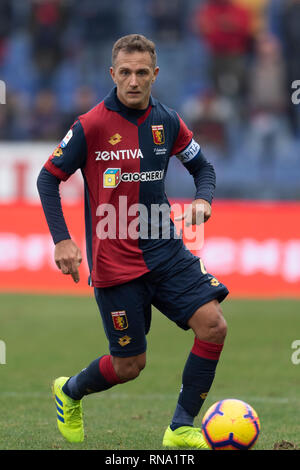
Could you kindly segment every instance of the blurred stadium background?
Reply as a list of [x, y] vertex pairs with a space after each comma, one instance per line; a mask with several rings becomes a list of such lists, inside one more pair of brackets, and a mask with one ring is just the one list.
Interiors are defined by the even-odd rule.
[[[157, 45], [160, 73], [153, 92], [156, 97], [177, 110], [192, 129], [206, 156], [214, 165], [218, 176], [213, 218], [205, 225], [205, 244], [200, 253], [209, 269], [229, 286], [232, 296], [300, 297], [300, 210], [299, 107], [293, 97], [297, 98], [296, 80], [300, 80], [300, 0], [120, 0], [116, 2], [87, 0], [80, 2], [73, 0], [0, 0], [0, 78], [6, 87], [5, 102], [0, 105], [0, 284], [2, 291], [49, 292], [89, 292], [85, 277], [87, 266], [83, 264], [81, 285], [74, 288], [70, 279], [61, 277], [52, 260], [53, 246], [39, 203], [36, 188], [36, 179], [41, 167], [78, 115], [88, 110], [104, 97], [113, 86], [108, 71], [113, 42], [122, 35], [135, 32], [142, 33], [154, 40]], [[81, 179], [77, 174], [61, 188], [65, 206], [65, 214], [73, 234], [84, 250]], [[176, 158], [171, 160], [167, 182], [167, 194], [171, 200], [190, 200], [194, 194], [193, 180]], [[227, 13], [220, 13], [220, 3]]]

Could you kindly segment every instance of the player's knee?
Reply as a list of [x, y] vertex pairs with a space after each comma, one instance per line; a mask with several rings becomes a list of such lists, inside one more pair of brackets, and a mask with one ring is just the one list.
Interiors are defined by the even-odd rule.
[[142, 369], [141, 367], [134, 363], [130, 364], [128, 364], [124, 365], [118, 369], [117, 374], [123, 382], [124, 381], [130, 381], [136, 379], [139, 375]]
[[115, 371], [118, 377], [124, 382], [136, 379], [145, 366], [145, 358], [115, 358], [114, 365]]
[[227, 323], [223, 316], [222, 316], [218, 319], [217, 323], [213, 329], [214, 341], [214, 342], [219, 343], [224, 343], [227, 333]]
[[223, 315], [222, 310], [219, 304], [218, 303], [214, 305], [215, 311], [212, 317], [211, 323], [209, 325], [209, 333], [211, 337], [211, 341], [217, 343], [224, 343], [226, 337], [227, 331], [227, 323]]
[[206, 341], [221, 344], [223, 344], [225, 340], [227, 332], [227, 324], [222, 312], [221, 306], [218, 301], [213, 301], [199, 309], [193, 319], [190, 325], [193, 329], [197, 337]]
[[223, 315], [222, 310], [218, 302], [211, 304], [211, 312], [206, 324], [207, 328], [206, 332], [208, 341], [221, 344], [224, 343], [226, 337], [227, 331], [227, 323]]
[[205, 331], [200, 336], [200, 340], [201, 338], [209, 342], [221, 344], [223, 344], [225, 340], [227, 332], [227, 325], [225, 320], [224, 319], [220, 319], [210, 323], [207, 327]]

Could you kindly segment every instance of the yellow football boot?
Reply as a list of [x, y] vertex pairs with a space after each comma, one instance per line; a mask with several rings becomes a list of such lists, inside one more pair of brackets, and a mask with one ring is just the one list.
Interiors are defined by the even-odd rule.
[[82, 410], [82, 400], [75, 400], [66, 395], [62, 390], [63, 386], [70, 377], [58, 377], [53, 383], [52, 388], [53, 396], [55, 401], [57, 414], [57, 425], [60, 432], [68, 441], [73, 443], [82, 442], [84, 439], [84, 434]]
[[173, 431], [169, 426], [166, 430], [163, 439], [163, 446], [168, 448], [189, 449], [209, 449], [202, 435], [200, 428], [195, 428], [191, 426], [182, 426], [178, 428]]

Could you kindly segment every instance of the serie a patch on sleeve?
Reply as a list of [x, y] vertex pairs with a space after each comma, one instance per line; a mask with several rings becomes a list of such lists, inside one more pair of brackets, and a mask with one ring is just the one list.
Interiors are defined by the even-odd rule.
[[176, 155], [176, 156], [182, 163], [186, 163], [190, 161], [199, 153], [200, 149], [200, 146], [193, 138], [190, 143], [183, 151]]
[[68, 143], [71, 139], [73, 135], [73, 132], [71, 128], [61, 142], [60, 145], [61, 148], [65, 148], [66, 147]]

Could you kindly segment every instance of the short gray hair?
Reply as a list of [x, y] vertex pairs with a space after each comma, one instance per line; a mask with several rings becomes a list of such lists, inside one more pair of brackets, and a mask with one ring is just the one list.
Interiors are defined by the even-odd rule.
[[137, 51], [140, 52], [149, 52], [152, 62], [153, 68], [157, 67], [156, 66], [157, 58], [154, 42], [148, 39], [144, 36], [139, 34], [131, 34], [122, 37], [116, 41], [113, 47], [112, 52], [112, 66], [115, 66], [116, 59], [119, 52], [122, 50], [128, 53], [132, 53]]

